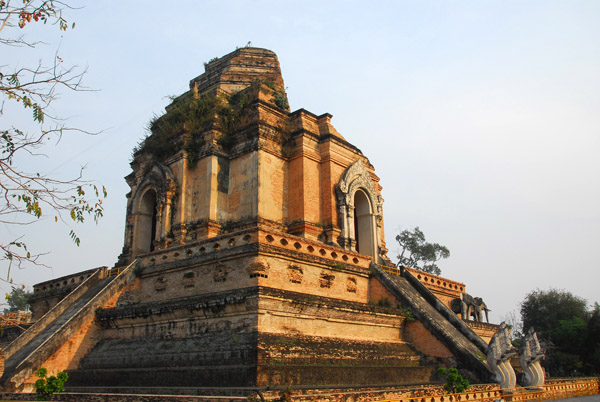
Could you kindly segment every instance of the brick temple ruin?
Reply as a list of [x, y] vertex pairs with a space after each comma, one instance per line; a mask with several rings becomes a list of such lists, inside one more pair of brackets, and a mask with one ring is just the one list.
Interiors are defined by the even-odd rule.
[[[436, 367], [458, 367], [473, 380], [493, 382], [494, 370], [486, 360], [488, 343], [499, 327], [470, 318], [479, 316], [463, 301], [466, 284], [407, 268], [397, 269], [388, 257], [384, 237], [382, 188], [369, 159], [332, 127], [330, 114], [316, 115], [303, 109], [290, 112], [277, 56], [267, 49], [243, 48], [206, 64], [205, 73], [190, 81], [190, 90], [173, 101], [164, 115], [151, 122], [151, 135], [136, 149], [126, 181], [129, 185], [124, 246], [115, 268], [98, 268], [34, 285], [33, 313], [37, 322], [3, 351], [2, 391], [26, 391], [32, 388], [34, 370], [45, 366], [51, 374], [64, 369], [69, 372], [68, 390], [84, 392], [151, 392], [158, 387], [171, 393], [197, 392], [202, 387], [250, 387], [276, 385], [334, 386], [341, 385], [390, 385], [424, 383], [434, 380]], [[457, 299], [464, 308], [456, 310]]]

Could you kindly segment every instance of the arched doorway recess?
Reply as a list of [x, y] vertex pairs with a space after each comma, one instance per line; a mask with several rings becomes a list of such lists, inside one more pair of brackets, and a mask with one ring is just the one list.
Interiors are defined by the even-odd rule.
[[339, 224], [341, 232], [338, 242], [345, 249], [358, 252], [364, 255], [372, 256], [376, 262], [381, 262], [385, 257], [386, 250], [382, 243], [382, 199], [378, 194], [370, 174], [363, 164], [361, 160], [357, 160], [347, 168], [341, 177], [336, 188], [337, 203], [339, 215]]
[[369, 199], [363, 190], [360, 189], [355, 192], [354, 199], [354, 232], [355, 248], [357, 252], [374, 257], [377, 256], [375, 244], [376, 234], [375, 232], [374, 217]]
[[148, 189], [144, 193], [139, 202], [137, 210], [134, 237], [134, 255], [136, 255], [154, 251], [154, 240], [156, 239], [157, 221], [157, 192], [153, 189]]

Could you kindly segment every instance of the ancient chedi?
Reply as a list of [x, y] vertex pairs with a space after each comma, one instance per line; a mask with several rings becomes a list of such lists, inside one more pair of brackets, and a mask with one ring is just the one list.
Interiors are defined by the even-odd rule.
[[191, 392], [188, 387], [243, 387], [269, 385], [361, 385], [402, 384], [431, 381], [438, 366], [458, 366], [473, 377], [488, 382], [494, 374], [485, 358], [487, 343], [497, 329], [494, 325], [463, 320], [451, 310], [453, 299], [464, 303], [465, 284], [408, 269], [397, 270], [388, 258], [384, 238], [381, 187], [370, 161], [331, 126], [331, 114], [315, 115], [303, 109], [290, 112], [277, 56], [265, 49], [243, 48], [208, 63], [204, 73], [190, 82], [190, 91], [173, 100], [164, 115], [151, 121], [151, 133], [136, 149], [131, 166], [124, 246], [116, 268], [91, 270], [36, 285], [33, 309], [37, 323], [5, 350], [5, 369], [1, 381], [4, 390], [22, 390], [32, 386], [34, 369], [44, 366], [52, 373], [67, 369], [70, 379], [66, 389], [83, 391], [154, 392], [144, 387], [161, 387], [171, 392]]

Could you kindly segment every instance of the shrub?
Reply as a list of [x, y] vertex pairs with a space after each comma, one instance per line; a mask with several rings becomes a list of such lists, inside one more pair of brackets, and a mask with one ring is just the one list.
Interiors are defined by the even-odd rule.
[[402, 308], [402, 311], [408, 322], [412, 322], [416, 321], [416, 319], [411, 309], [407, 308]]
[[47, 369], [42, 367], [35, 372], [36, 376], [40, 378], [35, 382], [35, 387], [37, 395], [37, 400], [41, 401], [45, 401], [50, 400], [54, 393], [64, 392], [64, 383], [68, 380], [68, 376], [66, 372], [62, 371], [58, 372], [56, 376], [47, 377]]
[[446, 383], [443, 388], [448, 392], [453, 394], [456, 393], [461, 393], [468, 389], [469, 385], [469, 381], [461, 376], [456, 368], [451, 368], [447, 369], [443, 368], [438, 368], [438, 373], [446, 378]]

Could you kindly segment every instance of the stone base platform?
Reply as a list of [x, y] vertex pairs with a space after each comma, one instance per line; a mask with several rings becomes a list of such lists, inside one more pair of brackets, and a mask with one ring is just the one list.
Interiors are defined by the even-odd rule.
[[[317, 401], [340, 402], [365, 402], [400, 399], [410, 402], [419, 402], [424, 400], [433, 402], [456, 401], [493, 401], [501, 398], [503, 393], [498, 384], [472, 384], [466, 393], [458, 394], [450, 400], [440, 384], [406, 384], [395, 386], [372, 386], [368, 387], [350, 386], [328, 387], [305, 387], [299, 386], [291, 388], [292, 400], [297, 401], [310, 402]], [[115, 388], [113, 393], [94, 393], [94, 387], [81, 388], [56, 395], [52, 399], [56, 401], [85, 402], [243, 402], [251, 399], [261, 401], [260, 395], [266, 401], [274, 401], [279, 399], [279, 393], [284, 387], [270, 387], [190, 388], [186, 389], [190, 395], [173, 395], [174, 388], [151, 387], [119, 389]], [[544, 385], [541, 393], [535, 391], [535, 400], [548, 400], [600, 394], [600, 377], [565, 379], [551, 379]], [[36, 399], [35, 393], [1, 393], [0, 397], [1, 401], [32, 401]], [[512, 400], [523, 402], [529, 400], [524, 389], [515, 389]], [[255, 395], [255, 399], [250, 396]]]

